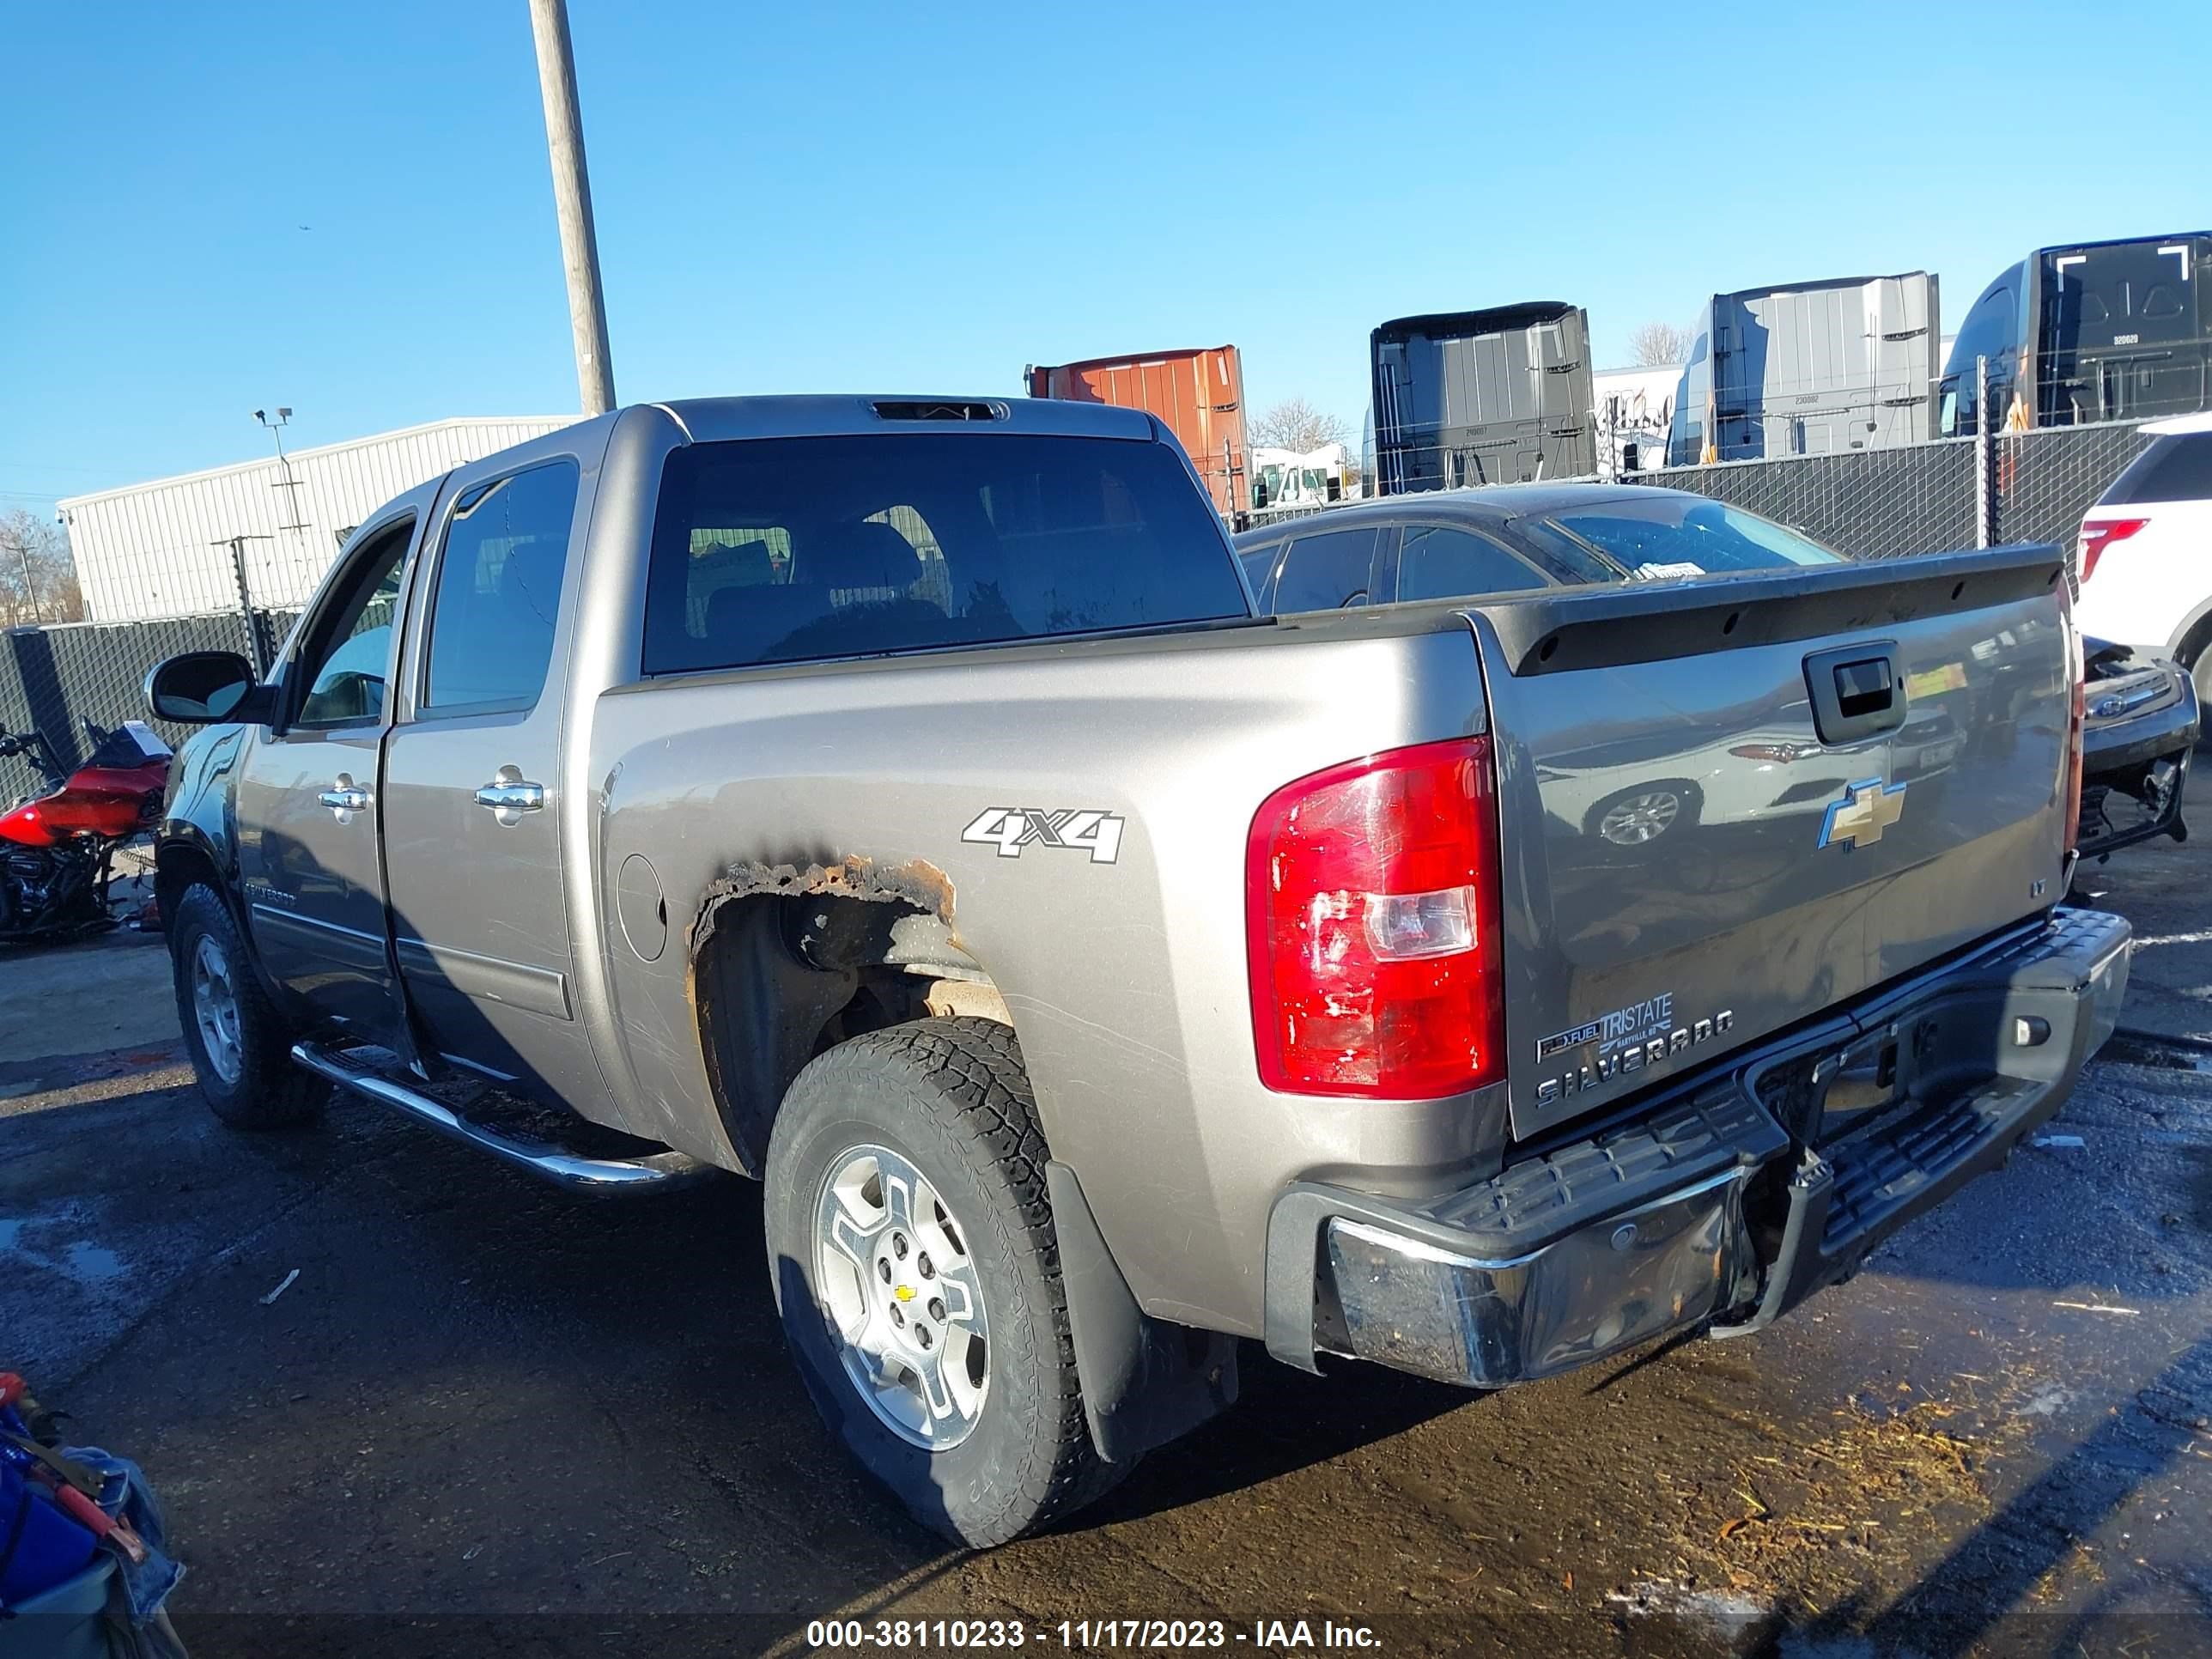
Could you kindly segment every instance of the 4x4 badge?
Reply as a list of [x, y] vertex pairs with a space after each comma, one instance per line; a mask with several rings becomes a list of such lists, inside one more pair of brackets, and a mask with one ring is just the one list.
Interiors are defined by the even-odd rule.
[[1899, 820], [1905, 807], [1905, 781], [1885, 786], [1878, 777], [1848, 784], [1844, 799], [1827, 805], [1817, 845], [1820, 849], [1839, 842], [1852, 849], [1880, 841], [1885, 830]]
[[1039, 809], [992, 807], [981, 813], [962, 830], [963, 842], [994, 845], [1000, 858], [1018, 858], [1023, 848], [1031, 844], [1087, 851], [1093, 864], [1115, 863], [1125, 819], [1095, 809], [1076, 809], [1046, 811]]

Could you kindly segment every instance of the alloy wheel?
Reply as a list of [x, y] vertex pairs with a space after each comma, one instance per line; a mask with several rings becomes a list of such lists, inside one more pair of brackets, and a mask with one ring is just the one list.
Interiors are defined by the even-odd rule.
[[213, 936], [202, 934], [196, 942], [191, 969], [191, 994], [196, 1024], [207, 1059], [224, 1084], [235, 1085], [243, 1072], [243, 1046], [237, 994], [227, 955]]
[[1642, 845], [1656, 839], [1670, 827], [1680, 812], [1680, 798], [1673, 791], [1657, 790], [1642, 793], [1616, 803], [1605, 813], [1599, 828], [1600, 835], [1608, 842], [1623, 846]]
[[847, 1376], [876, 1416], [904, 1440], [934, 1453], [963, 1442], [977, 1425], [990, 1388], [988, 1322], [977, 1270], [967, 1248], [968, 1235], [926, 1177], [908, 1158], [888, 1148], [872, 1145], [853, 1147], [835, 1159], [817, 1197], [813, 1279]]

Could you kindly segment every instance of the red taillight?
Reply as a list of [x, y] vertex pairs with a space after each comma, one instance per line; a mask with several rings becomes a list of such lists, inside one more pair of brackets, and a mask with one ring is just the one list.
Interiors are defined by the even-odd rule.
[[1255, 1035], [1261, 1081], [1279, 1091], [1317, 1095], [1434, 1098], [1496, 1081], [1504, 1074], [1498, 939], [1499, 881], [1495, 792], [1488, 739], [1475, 738], [1387, 752], [1300, 779], [1270, 795], [1255, 815], [1248, 845], [1248, 938]]
[[2147, 519], [2085, 520], [2080, 532], [2078, 544], [2078, 581], [2085, 585], [2091, 578], [2104, 550], [2133, 536], [2148, 524]]

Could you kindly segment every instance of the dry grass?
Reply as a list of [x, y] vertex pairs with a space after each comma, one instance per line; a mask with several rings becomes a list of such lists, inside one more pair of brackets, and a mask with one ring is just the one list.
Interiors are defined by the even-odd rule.
[[1679, 1490], [1677, 1573], [1680, 1583], [1725, 1587], [1767, 1604], [1790, 1606], [1815, 1617], [1838, 1597], [1886, 1585], [1901, 1588], [1915, 1577], [1915, 1540], [1923, 1553], [1929, 1539], [1960, 1537], [1991, 1514], [1995, 1506], [1984, 1478], [1991, 1466], [2027, 1439], [2033, 1425], [2008, 1411], [1984, 1413], [1972, 1398], [1954, 1401], [1920, 1399], [1892, 1412], [1852, 1407], [1835, 1411], [1826, 1431], [1800, 1443], [1738, 1459], [1732, 1477]]

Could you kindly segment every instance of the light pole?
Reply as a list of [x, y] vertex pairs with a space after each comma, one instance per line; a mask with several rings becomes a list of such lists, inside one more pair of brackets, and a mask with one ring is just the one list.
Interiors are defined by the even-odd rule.
[[298, 493], [300, 483], [294, 475], [283, 448], [282, 433], [294, 413], [289, 406], [278, 406], [273, 421], [264, 409], [252, 411], [255, 420], [270, 432], [275, 441], [280, 478], [273, 487], [284, 492], [284, 512], [278, 516], [277, 530], [291, 532], [295, 543], [295, 553], [301, 568], [298, 574], [303, 584], [313, 581], [319, 573], [303, 544], [307, 525], [301, 518]]
[[530, 3], [583, 413], [587, 416], [605, 413], [615, 406], [609, 343], [566, 0], [530, 0]]
[[253, 419], [270, 431], [275, 441], [277, 456], [281, 465], [285, 459], [282, 439], [282, 428], [288, 424], [294, 410], [289, 406], [278, 406], [273, 422], [265, 410], [257, 409], [253, 413]]

